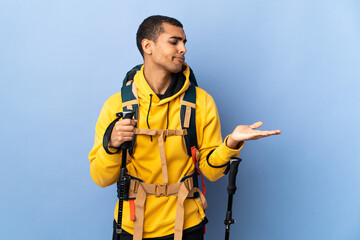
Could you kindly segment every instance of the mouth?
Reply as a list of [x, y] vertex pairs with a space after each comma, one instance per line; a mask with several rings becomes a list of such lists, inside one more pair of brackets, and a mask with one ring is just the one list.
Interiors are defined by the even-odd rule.
[[185, 61], [185, 57], [175, 57], [173, 58], [177, 60], [181, 63], [183, 63]]

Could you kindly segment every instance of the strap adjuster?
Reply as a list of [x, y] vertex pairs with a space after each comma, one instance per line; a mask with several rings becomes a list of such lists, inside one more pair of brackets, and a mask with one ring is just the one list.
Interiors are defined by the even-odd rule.
[[155, 184], [155, 197], [168, 196], [167, 191], [167, 185], [157, 184]]

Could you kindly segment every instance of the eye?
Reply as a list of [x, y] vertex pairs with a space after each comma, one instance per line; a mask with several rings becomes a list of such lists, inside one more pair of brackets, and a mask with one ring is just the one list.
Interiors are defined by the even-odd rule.
[[171, 41], [170, 44], [175, 45], [177, 44], [177, 41]]

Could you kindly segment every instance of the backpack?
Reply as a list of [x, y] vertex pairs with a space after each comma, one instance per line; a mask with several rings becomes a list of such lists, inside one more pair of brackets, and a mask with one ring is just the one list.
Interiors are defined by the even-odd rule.
[[[194, 73], [190, 67], [190, 75], [189, 79], [191, 84], [185, 93], [183, 99], [180, 112], [181, 123], [182, 129], [186, 129], [188, 134], [184, 136], [184, 138], [188, 156], [193, 156], [192, 150], [190, 149], [194, 148], [198, 149], [196, 129], [196, 118], [195, 114], [196, 98], [196, 90], [197, 82]], [[128, 71], [123, 81], [123, 85], [121, 89], [121, 94], [123, 106], [123, 111], [135, 111], [134, 118], [138, 120], [138, 108], [137, 99], [134, 95], [132, 89], [133, 79], [137, 71], [141, 70], [142, 64], [133, 67], [130, 71]], [[134, 135], [133, 141], [129, 148], [129, 154], [132, 155], [134, 151], [134, 147], [136, 139], [136, 135]], [[190, 119], [185, 118], [186, 114], [190, 114]]]

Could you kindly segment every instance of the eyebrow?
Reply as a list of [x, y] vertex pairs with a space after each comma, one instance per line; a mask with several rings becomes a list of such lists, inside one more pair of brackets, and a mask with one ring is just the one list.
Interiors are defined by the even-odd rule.
[[187, 41], [187, 39], [183, 39], [182, 37], [171, 36], [173, 37], [170, 37], [170, 39], [176, 39], [182, 41], [183, 40], [185, 44]]

